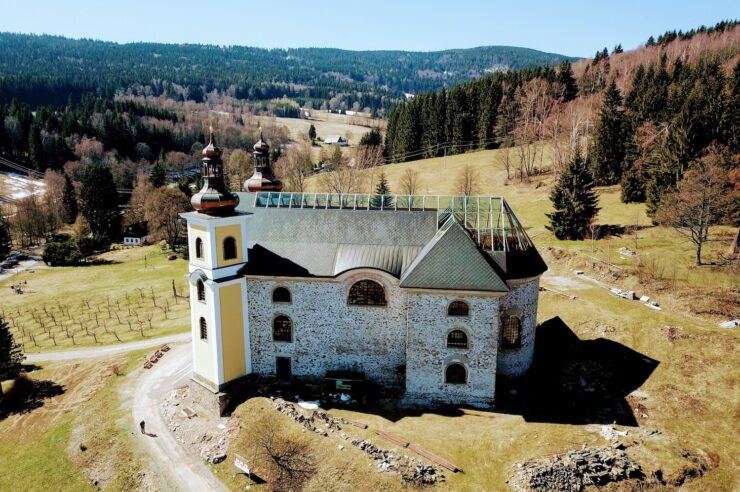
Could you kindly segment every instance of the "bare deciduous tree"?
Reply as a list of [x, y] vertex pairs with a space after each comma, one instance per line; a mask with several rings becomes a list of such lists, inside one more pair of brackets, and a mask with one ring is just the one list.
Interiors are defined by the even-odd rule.
[[302, 192], [306, 192], [307, 179], [313, 169], [313, 164], [311, 160], [311, 151], [310, 144], [307, 143], [303, 144], [296, 144], [289, 149], [275, 164], [275, 173], [279, 178], [283, 180], [285, 191]]
[[247, 152], [241, 149], [237, 149], [230, 152], [228, 158], [226, 159], [225, 172], [231, 190], [241, 190], [244, 182], [252, 173], [252, 158]]
[[418, 192], [419, 184], [419, 173], [414, 168], [408, 167], [401, 176], [399, 184], [399, 191], [404, 195], [414, 195]]
[[480, 174], [476, 168], [470, 164], [466, 164], [459, 173], [456, 180], [456, 192], [461, 195], [468, 196], [474, 195], [479, 192], [480, 184]]
[[179, 214], [188, 210], [190, 206], [190, 202], [187, 197], [178, 189], [168, 188], [161, 187], [153, 190], [145, 205], [145, 218], [149, 224], [150, 234], [159, 239], [164, 239], [174, 252], [180, 235], [181, 227], [181, 221]]

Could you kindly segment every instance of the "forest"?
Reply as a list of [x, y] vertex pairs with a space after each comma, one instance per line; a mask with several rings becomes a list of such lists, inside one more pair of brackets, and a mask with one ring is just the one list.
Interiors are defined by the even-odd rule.
[[0, 103], [8, 104], [14, 98], [33, 106], [66, 104], [70, 95], [76, 102], [89, 93], [109, 98], [117, 94], [166, 96], [178, 100], [204, 101], [211, 95], [225, 95], [246, 100], [269, 100], [285, 96], [303, 105], [309, 101], [317, 108], [323, 105], [337, 109], [341, 103], [348, 109], [354, 106], [376, 110], [388, 107], [407, 93], [436, 90], [479, 77], [490, 71], [516, 69], [537, 65], [553, 65], [569, 57], [516, 47], [494, 46], [431, 52], [379, 51], [353, 51], [324, 48], [268, 49], [238, 46], [141, 43], [123, 44], [85, 39], [76, 40], [57, 36], [0, 33]]
[[[722, 22], [711, 28], [702, 28], [684, 33], [670, 32], [647, 41], [645, 47], [626, 53], [618, 45], [613, 51], [599, 50], [593, 59], [571, 63], [565, 59], [556, 67], [538, 67], [496, 74], [434, 93], [423, 93], [395, 107], [390, 114], [385, 145], [389, 159], [397, 162], [457, 153], [475, 149], [514, 147], [510, 161], [504, 162], [521, 181], [544, 170], [561, 171], [579, 146], [597, 185], [622, 184], [622, 199], [626, 202], [646, 202], [649, 214], [653, 215], [665, 191], [673, 190], [691, 162], [713, 152], [722, 154], [725, 168], [738, 166], [733, 160], [740, 151], [738, 132], [740, 125], [740, 27], [737, 22]], [[551, 162], [544, 162], [546, 146], [552, 149]]]

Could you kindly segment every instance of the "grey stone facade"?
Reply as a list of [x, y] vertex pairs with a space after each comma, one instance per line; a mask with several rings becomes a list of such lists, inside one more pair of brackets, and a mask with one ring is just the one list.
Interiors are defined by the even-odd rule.
[[[345, 273], [334, 279], [284, 278], [248, 276], [249, 324], [253, 371], [258, 374], [275, 375], [277, 357], [290, 357], [293, 376], [322, 378], [328, 370], [364, 371], [367, 378], [384, 385], [405, 389], [405, 401], [409, 403], [454, 403], [480, 406], [494, 404], [496, 375], [521, 376], [530, 365], [534, 347], [538, 289], [538, 279], [512, 283], [510, 293], [457, 294], [399, 288], [398, 279], [377, 271], [364, 270]], [[347, 305], [349, 288], [357, 281], [366, 278], [380, 282], [386, 290], [387, 307], [376, 307]], [[513, 314], [522, 319], [522, 343], [519, 349], [499, 350], [501, 317]], [[272, 322], [277, 315], [286, 315], [292, 320], [293, 334], [291, 342], [273, 342]], [[445, 383], [445, 369], [451, 363], [461, 363], [466, 370], [466, 384]], [[454, 329], [462, 329], [468, 336], [468, 348], [447, 348], [447, 334]], [[447, 307], [453, 300], [462, 300], [469, 305], [469, 316], [447, 316]], [[278, 287], [287, 287], [291, 294], [291, 303], [272, 303], [272, 291]]]

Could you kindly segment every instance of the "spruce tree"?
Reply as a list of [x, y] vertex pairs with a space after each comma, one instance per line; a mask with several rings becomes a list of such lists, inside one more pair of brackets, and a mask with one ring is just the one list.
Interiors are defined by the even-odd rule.
[[390, 190], [388, 182], [384, 172], [381, 170], [378, 184], [376, 188], [376, 194], [371, 197], [371, 207], [377, 209], [383, 208], [384, 209], [393, 208], [393, 200], [390, 196]]
[[29, 133], [29, 139], [28, 143], [29, 155], [29, 159], [37, 170], [43, 172], [46, 168], [43, 157], [43, 148], [39, 126], [35, 122], [30, 126]]
[[627, 127], [626, 118], [622, 109], [622, 98], [613, 78], [605, 93], [598, 123], [595, 131], [592, 158], [592, 174], [596, 183], [600, 185], [610, 185], [619, 183], [622, 173], [622, 167], [625, 156], [626, 148], [625, 141], [627, 137], [626, 132]]
[[[22, 352], [22, 348], [15, 340], [6, 321], [0, 316], [0, 382], [4, 380], [16, 378], [20, 373], [22, 369], [22, 362], [25, 358]], [[0, 384], [0, 395], [2, 395], [2, 385]]]
[[563, 101], [570, 101], [576, 98], [578, 89], [577, 83], [573, 74], [572, 67], [569, 61], [563, 59], [558, 67], [557, 80], [562, 86], [562, 97]]
[[62, 201], [62, 215], [63, 219], [66, 224], [72, 224], [76, 221], [78, 213], [78, 205], [75, 190], [71, 178], [65, 174], [65, 183]]
[[167, 174], [166, 167], [164, 163], [164, 152], [163, 150], [159, 157], [153, 166], [149, 178], [152, 185], [156, 188], [158, 188], [165, 185], [167, 181]]
[[90, 225], [93, 237], [97, 244], [105, 245], [120, 238], [121, 230], [120, 225], [119, 198], [112, 175], [109, 169], [100, 165], [93, 165], [86, 170], [82, 178], [80, 194], [80, 210]]
[[314, 142], [317, 136], [317, 134], [315, 126], [312, 124], [311, 124], [308, 131], [308, 136], [312, 143]]
[[553, 204], [554, 212], [547, 215], [550, 220], [550, 225], [546, 227], [554, 233], [557, 238], [563, 240], [581, 240], [585, 238], [592, 223], [599, 209], [598, 204], [598, 197], [593, 189], [594, 185], [592, 177], [579, 148], [577, 148], [571, 161], [560, 177], [558, 183], [551, 193], [550, 198]]
[[4, 258], [5, 256], [9, 254], [12, 248], [12, 240], [7, 222], [0, 215], [0, 259]]

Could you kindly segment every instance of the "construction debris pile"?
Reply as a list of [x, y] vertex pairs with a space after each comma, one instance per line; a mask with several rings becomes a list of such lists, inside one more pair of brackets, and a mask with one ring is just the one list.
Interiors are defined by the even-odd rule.
[[[426, 486], [445, 481], [445, 477], [441, 470], [434, 466], [425, 464], [418, 460], [387, 450], [379, 448], [369, 440], [356, 439], [351, 441], [352, 445], [362, 451], [371, 459], [377, 462], [377, 470], [382, 473], [392, 473], [399, 474], [405, 483], [417, 486]], [[335, 434], [343, 440], [350, 440], [349, 436], [342, 431], [342, 426], [350, 423], [342, 418], [335, 417], [320, 409], [312, 410], [310, 414], [304, 414], [296, 405], [281, 398], [271, 397], [274, 407], [279, 413], [289, 417], [308, 431], [327, 437], [331, 434]], [[345, 449], [340, 444], [339, 449]]]
[[189, 386], [173, 390], [162, 402], [162, 412], [168, 426], [178, 441], [199, 454], [203, 460], [213, 464], [220, 463], [226, 459], [230, 440], [238, 433], [239, 423], [237, 417], [222, 418], [208, 417], [208, 412], [198, 413], [198, 404], [190, 398]]
[[633, 461], [622, 448], [620, 444], [609, 446], [578, 450], [534, 460], [518, 463], [516, 473], [511, 483], [516, 490], [537, 490], [578, 492], [589, 486], [603, 486], [607, 484], [635, 478], [643, 479], [644, 475], [639, 465]]

